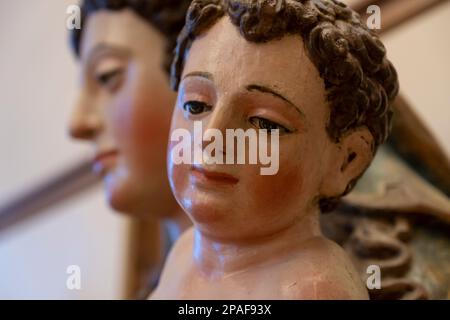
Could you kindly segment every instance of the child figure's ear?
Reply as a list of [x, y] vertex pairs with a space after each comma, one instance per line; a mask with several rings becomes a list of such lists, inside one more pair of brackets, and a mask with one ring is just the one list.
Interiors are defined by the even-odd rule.
[[331, 198], [341, 196], [352, 181], [359, 178], [372, 161], [374, 154], [374, 140], [372, 135], [366, 127], [362, 127], [353, 131], [341, 138], [340, 142], [336, 144], [334, 156], [329, 162], [327, 171], [323, 179], [320, 192], [322, 196]]

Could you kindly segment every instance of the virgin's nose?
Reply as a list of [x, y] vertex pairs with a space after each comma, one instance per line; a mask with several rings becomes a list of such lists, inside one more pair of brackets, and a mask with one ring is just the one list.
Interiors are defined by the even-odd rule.
[[98, 110], [94, 106], [90, 106], [84, 97], [80, 97], [76, 103], [70, 119], [69, 126], [69, 132], [70, 136], [76, 139], [88, 140], [92, 140], [98, 135], [102, 128], [102, 122], [101, 117]]

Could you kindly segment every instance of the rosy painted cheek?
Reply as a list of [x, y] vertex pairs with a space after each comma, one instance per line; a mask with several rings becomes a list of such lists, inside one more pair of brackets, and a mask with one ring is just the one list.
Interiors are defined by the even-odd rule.
[[166, 143], [170, 127], [170, 119], [171, 113], [170, 111], [173, 107], [168, 99], [166, 98], [155, 95], [153, 99], [147, 96], [136, 98], [133, 108], [132, 117], [132, 133], [133, 137], [137, 143], [144, 145], [151, 143], [152, 141], [159, 144], [163, 141]]
[[261, 214], [270, 216], [273, 215], [277, 215], [281, 212], [297, 204], [302, 194], [303, 186], [303, 178], [299, 168], [280, 163], [280, 168], [277, 174], [272, 176], [263, 176], [255, 172], [255, 176], [252, 182], [246, 187], [249, 191], [248, 195], [252, 202], [252, 206]]
[[[114, 122], [116, 140], [119, 142], [119, 148], [124, 152], [126, 157], [134, 163], [142, 167], [151, 167], [151, 163], [158, 159], [159, 164], [165, 157], [167, 142], [170, 126], [170, 99], [155, 95], [153, 100], [147, 92], [147, 94], [136, 95], [133, 99], [124, 99], [121, 103], [117, 105], [117, 110]], [[159, 170], [165, 170], [165, 168], [156, 168]]]

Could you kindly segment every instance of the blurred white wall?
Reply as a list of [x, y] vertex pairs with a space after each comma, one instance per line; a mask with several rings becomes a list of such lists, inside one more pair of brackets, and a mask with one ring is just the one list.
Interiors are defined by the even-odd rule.
[[[65, 26], [67, 5], [76, 4], [78, 0], [0, 0], [0, 186], [0, 207], [19, 194], [88, 155], [89, 147], [72, 142], [66, 134], [66, 126], [77, 87], [77, 71], [75, 62], [68, 48], [68, 32]], [[123, 298], [127, 245], [127, 221], [107, 209], [100, 186], [52, 209], [42, 218], [0, 235], [0, 298], [78, 299]], [[81, 269], [81, 291], [69, 291], [66, 286], [66, 270], [69, 265], [79, 265]]]
[[[121, 219], [105, 209], [102, 190], [98, 189], [79, 196], [46, 212], [46, 216], [31, 222], [17, 229], [13, 229], [0, 236], [0, 299], [124, 299], [125, 280], [127, 257], [127, 230]], [[67, 274], [67, 267], [77, 265], [80, 269], [81, 290], [69, 290], [66, 283], [71, 274]]]
[[438, 6], [425, 14], [388, 33], [383, 37], [383, 41], [387, 48], [389, 57], [396, 67], [399, 74], [401, 90], [415, 110], [429, 127], [441, 143], [449, 156], [450, 154], [450, 33], [450, 2], [447, 0], [446, 4]]

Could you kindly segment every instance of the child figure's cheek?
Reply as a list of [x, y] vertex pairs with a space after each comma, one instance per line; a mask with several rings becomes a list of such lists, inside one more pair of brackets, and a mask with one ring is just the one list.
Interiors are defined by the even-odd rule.
[[277, 215], [288, 206], [293, 203], [299, 203], [298, 199], [302, 198], [303, 184], [303, 179], [301, 171], [299, 168], [289, 163], [280, 163], [280, 167], [277, 174], [264, 176], [259, 174], [259, 170], [255, 173], [255, 177], [252, 182], [247, 185], [248, 195], [254, 205], [259, 207], [259, 212], [269, 215]]

